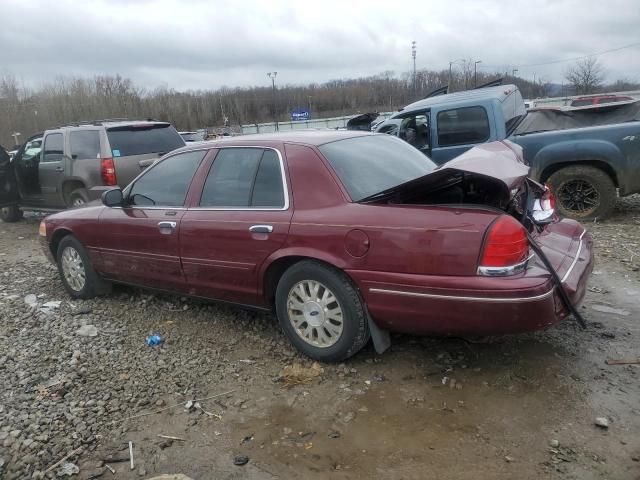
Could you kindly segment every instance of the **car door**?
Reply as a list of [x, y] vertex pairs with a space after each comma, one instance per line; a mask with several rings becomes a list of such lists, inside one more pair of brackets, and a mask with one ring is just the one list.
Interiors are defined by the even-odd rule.
[[19, 198], [18, 190], [13, 168], [13, 165], [7, 152], [0, 145], [0, 208], [14, 205], [18, 202]]
[[42, 203], [42, 207], [58, 208], [66, 206], [64, 200], [62, 192], [62, 186], [65, 168], [64, 141], [64, 135], [60, 132], [52, 132], [45, 135], [38, 172]]
[[210, 298], [245, 304], [260, 305], [264, 302], [258, 297], [258, 272], [265, 259], [279, 248], [285, 241], [288, 233], [293, 210], [289, 198], [284, 160], [281, 152], [275, 148], [255, 147], [229, 147], [219, 149], [203, 183], [201, 195], [195, 197], [192, 204], [182, 218], [180, 233], [181, 258], [190, 294]]
[[148, 169], [131, 184], [124, 192], [123, 207], [106, 208], [100, 217], [100, 233], [99, 247], [102, 259], [101, 271], [109, 278], [138, 285], [165, 290], [183, 292], [185, 285], [179, 255], [179, 235], [188, 190], [197, 169], [207, 153], [207, 149], [179, 153], [165, 158]]
[[20, 148], [12, 160], [13, 168], [21, 198], [20, 203], [27, 205], [41, 205], [43, 201], [40, 187], [39, 174], [39, 166], [42, 153], [43, 139], [43, 134], [39, 133], [29, 138]]
[[432, 127], [432, 136], [434, 143], [431, 154], [431, 158], [436, 164], [441, 165], [465, 152], [480, 143], [484, 143], [492, 138], [490, 120], [486, 109], [481, 106], [471, 106], [451, 109], [434, 110], [435, 123]]

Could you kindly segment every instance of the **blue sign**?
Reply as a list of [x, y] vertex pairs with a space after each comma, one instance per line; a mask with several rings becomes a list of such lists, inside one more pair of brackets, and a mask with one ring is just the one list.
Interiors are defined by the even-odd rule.
[[298, 109], [294, 109], [291, 113], [291, 121], [305, 121], [310, 119], [310, 113], [308, 109], [304, 108], [296, 108]]

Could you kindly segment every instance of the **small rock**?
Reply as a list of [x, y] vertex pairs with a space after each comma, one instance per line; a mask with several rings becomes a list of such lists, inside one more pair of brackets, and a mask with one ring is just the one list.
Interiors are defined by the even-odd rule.
[[553, 448], [555, 448], [559, 447], [559, 441], [555, 439], [553, 439], [549, 441], [549, 445]]
[[87, 306], [83, 306], [77, 309], [72, 312], [72, 315], [76, 316], [79, 315], [92, 313], [93, 309]]
[[140, 466], [137, 471], [137, 474], [142, 477], [142, 476], [146, 476], [147, 472], [145, 468], [142, 466]]
[[514, 458], [510, 456], [508, 456], [508, 455], [504, 457], [505, 461], [508, 463], [512, 463], [514, 460]]
[[98, 331], [96, 327], [93, 325], [82, 325], [77, 331], [76, 329], [76, 334], [85, 337], [95, 337], [98, 335]]
[[249, 461], [249, 457], [244, 455], [240, 455], [235, 457], [234, 458], [234, 465], [238, 466], [242, 466], [246, 465]]
[[342, 417], [342, 421], [346, 423], [347, 423], [351, 422], [355, 417], [357, 415], [353, 412], [348, 412]]
[[337, 431], [331, 431], [328, 436], [331, 438], [336, 439], [341, 437], [341, 433]]
[[29, 294], [24, 297], [24, 299], [25, 303], [31, 307], [36, 307], [38, 302], [35, 294]]
[[79, 473], [79, 469], [77, 465], [73, 464], [74, 463], [66, 462], [68, 463], [64, 463], [58, 471], [57, 475], [60, 476], [71, 476]]
[[595, 420], [595, 425], [601, 428], [606, 429], [609, 427], [609, 422], [607, 418], [605, 417], [597, 417]]
[[160, 407], [164, 406], [165, 405], [165, 401], [162, 399], [160, 399], [155, 402], [155, 406]]

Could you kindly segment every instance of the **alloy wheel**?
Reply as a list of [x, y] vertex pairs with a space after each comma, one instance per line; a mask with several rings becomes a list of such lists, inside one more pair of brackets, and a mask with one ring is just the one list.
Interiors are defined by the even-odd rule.
[[313, 280], [304, 280], [295, 284], [289, 292], [287, 300], [287, 311], [289, 320], [297, 334], [307, 343], [316, 347], [327, 348], [335, 344], [341, 337], [344, 326], [343, 310], [334, 293], [320, 282]]
[[597, 189], [590, 182], [580, 179], [573, 179], [562, 184], [557, 192], [557, 197], [565, 210], [572, 212], [581, 216], [588, 215], [600, 206], [600, 195]]
[[79, 292], [84, 288], [86, 281], [86, 274], [84, 264], [80, 255], [75, 248], [69, 246], [64, 249], [61, 258], [61, 266], [62, 272], [67, 283], [74, 291]]

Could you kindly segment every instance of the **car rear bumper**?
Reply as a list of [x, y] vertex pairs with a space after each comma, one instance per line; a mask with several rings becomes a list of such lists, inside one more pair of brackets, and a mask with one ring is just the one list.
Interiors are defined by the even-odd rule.
[[[546, 328], [560, 321], [568, 314], [551, 275], [544, 267], [539, 259], [534, 258], [524, 273], [510, 277], [490, 278], [480, 276], [458, 277], [440, 277], [379, 272], [351, 271], [347, 272], [357, 283], [373, 318], [380, 327], [393, 331], [421, 334], [452, 335], [493, 335], [524, 332]], [[573, 305], [577, 306], [583, 299], [586, 292], [588, 279], [593, 267], [593, 255], [591, 237], [581, 227], [576, 232], [563, 261], [557, 271], [564, 287]]]

